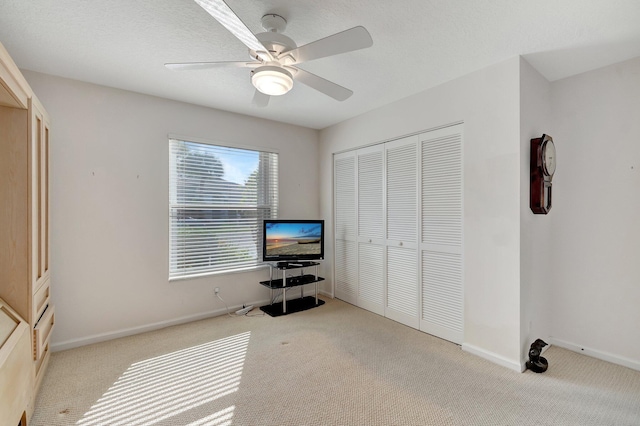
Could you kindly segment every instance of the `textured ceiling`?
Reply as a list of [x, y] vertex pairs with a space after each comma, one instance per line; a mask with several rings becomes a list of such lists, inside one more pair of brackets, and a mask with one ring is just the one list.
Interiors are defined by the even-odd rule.
[[267, 13], [279, 13], [289, 22], [284, 33], [302, 45], [358, 25], [366, 26], [374, 41], [372, 48], [304, 63], [300, 67], [353, 90], [355, 95], [342, 103], [300, 84], [295, 84], [292, 91], [282, 97], [273, 97], [266, 109], [252, 106], [253, 88], [249, 80], [249, 69], [223, 68], [193, 71], [169, 71], [162, 65], [167, 62], [212, 61], [242, 61], [248, 59], [246, 47], [192, 0], [0, 0], [0, 39], [20, 68], [319, 129], [517, 55], [522, 55], [550, 81], [631, 58], [640, 56], [640, 0], [331, 0], [225, 0], [254, 33], [262, 32], [260, 17]]

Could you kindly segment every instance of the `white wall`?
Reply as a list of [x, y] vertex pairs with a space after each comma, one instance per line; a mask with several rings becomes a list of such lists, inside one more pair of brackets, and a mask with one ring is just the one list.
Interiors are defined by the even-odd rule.
[[[465, 273], [464, 341], [463, 348], [516, 370], [520, 370], [520, 185], [519, 70], [519, 58], [514, 58], [463, 77], [325, 129], [320, 134], [320, 157], [321, 207], [322, 215], [326, 220], [333, 217], [332, 186], [332, 153], [386, 140], [456, 122], [464, 121], [464, 249]], [[333, 236], [327, 240], [328, 259], [324, 265], [331, 266], [333, 254]], [[328, 220], [329, 230], [334, 225]]]
[[223, 312], [224, 305], [214, 297], [213, 288], [220, 287], [222, 296], [231, 307], [244, 303], [267, 302], [269, 292], [257, 282], [269, 278], [266, 270], [179, 281], [168, 282], [168, 134], [172, 133], [228, 143], [277, 149], [280, 154], [280, 217], [319, 218], [318, 189], [318, 131], [60, 78], [26, 71], [25, 76], [52, 118], [51, 177], [52, 241], [52, 300], [56, 307], [56, 326], [52, 339], [53, 351], [135, 332], [175, 322]]
[[551, 320], [552, 264], [553, 260], [550, 247], [552, 243], [551, 223], [556, 213], [555, 202], [555, 186], [564, 182], [556, 183], [553, 188], [552, 209], [548, 215], [533, 214], [530, 208], [530, 140], [548, 134], [556, 139], [556, 135], [552, 128], [550, 83], [521, 57], [520, 64], [520, 121], [521, 139], [520, 178], [521, 198], [520, 196], [521, 242], [520, 262], [521, 314], [520, 324], [521, 332], [521, 352], [523, 356], [523, 362], [526, 361], [529, 347], [534, 340], [541, 338], [548, 343], [551, 330]]
[[[640, 58], [549, 84], [521, 58], [511, 59], [321, 131], [319, 148], [317, 131], [25, 71], [27, 78], [52, 117], [52, 257], [53, 301], [57, 307], [57, 325], [53, 337], [54, 350], [130, 333], [173, 322], [222, 312], [223, 305], [213, 297], [212, 288], [218, 286], [230, 305], [267, 300], [267, 291], [256, 283], [266, 277], [266, 270], [169, 283], [167, 279], [168, 179], [167, 133], [280, 149], [281, 159], [281, 215], [319, 217], [328, 221], [326, 289], [332, 292], [332, 154], [450, 123], [464, 122], [465, 243], [465, 349], [517, 370], [530, 343], [536, 337], [640, 370], [640, 341], [636, 336], [640, 318], [639, 251], [640, 171]], [[553, 207], [549, 215], [533, 215], [528, 206], [529, 139], [549, 132], [556, 142], [560, 162], [554, 180]]]
[[632, 60], [551, 83], [554, 137], [557, 149], [558, 167], [554, 181], [552, 219], [552, 237], [553, 275], [552, 290], [553, 342], [592, 355], [617, 362], [640, 370], [640, 259], [640, 57]]

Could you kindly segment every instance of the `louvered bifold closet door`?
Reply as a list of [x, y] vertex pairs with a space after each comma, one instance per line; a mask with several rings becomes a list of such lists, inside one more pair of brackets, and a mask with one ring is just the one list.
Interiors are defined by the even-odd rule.
[[385, 316], [414, 328], [419, 328], [419, 291], [418, 268], [418, 231], [417, 227], [418, 211], [418, 136], [413, 136], [385, 144], [386, 168], [386, 197], [387, 227], [386, 234], [387, 256], [387, 286]]
[[422, 315], [420, 325], [421, 330], [461, 345], [463, 337], [463, 265], [462, 252], [463, 234], [462, 139], [462, 124], [421, 135], [422, 183], [421, 211], [422, 233], [421, 250], [422, 272]]
[[361, 149], [357, 151], [357, 175], [358, 189], [357, 193], [358, 205], [358, 269], [359, 273], [357, 306], [384, 316], [385, 257], [384, 220], [384, 144]]
[[335, 296], [340, 299], [353, 304], [357, 304], [358, 285], [356, 217], [356, 158], [355, 151], [334, 155], [334, 206], [335, 230], [334, 272]]

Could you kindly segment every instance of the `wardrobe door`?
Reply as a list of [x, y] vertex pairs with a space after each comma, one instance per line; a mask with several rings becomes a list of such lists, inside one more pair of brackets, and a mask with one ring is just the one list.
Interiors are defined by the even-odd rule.
[[385, 316], [414, 328], [419, 328], [418, 234], [418, 160], [418, 136], [413, 136], [385, 144], [386, 168], [386, 208], [387, 216], [386, 225], [387, 269], [386, 274], [387, 284]]
[[358, 270], [356, 228], [356, 158], [355, 151], [334, 155], [334, 213], [335, 223], [334, 272], [335, 296], [340, 299], [353, 304], [357, 304], [358, 286]]
[[421, 227], [422, 311], [420, 329], [426, 332], [456, 343], [461, 344], [463, 337], [463, 261], [462, 257], [463, 229], [462, 125], [458, 125], [420, 135], [422, 188], [421, 205]]
[[384, 220], [384, 184], [385, 180], [384, 167], [384, 145], [379, 145], [357, 150], [357, 181], [358, 265], [358, 289], [357, 306], [384, 316], [385, 257]]

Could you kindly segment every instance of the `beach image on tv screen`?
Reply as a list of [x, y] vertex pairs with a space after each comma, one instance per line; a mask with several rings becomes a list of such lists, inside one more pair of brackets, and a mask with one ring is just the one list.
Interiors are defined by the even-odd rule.
[[272, 223], [266, 225], [266, 251], [268, 256], [285, 255], [319, 255], [321, 252], [321, 224], [315, 223]]

